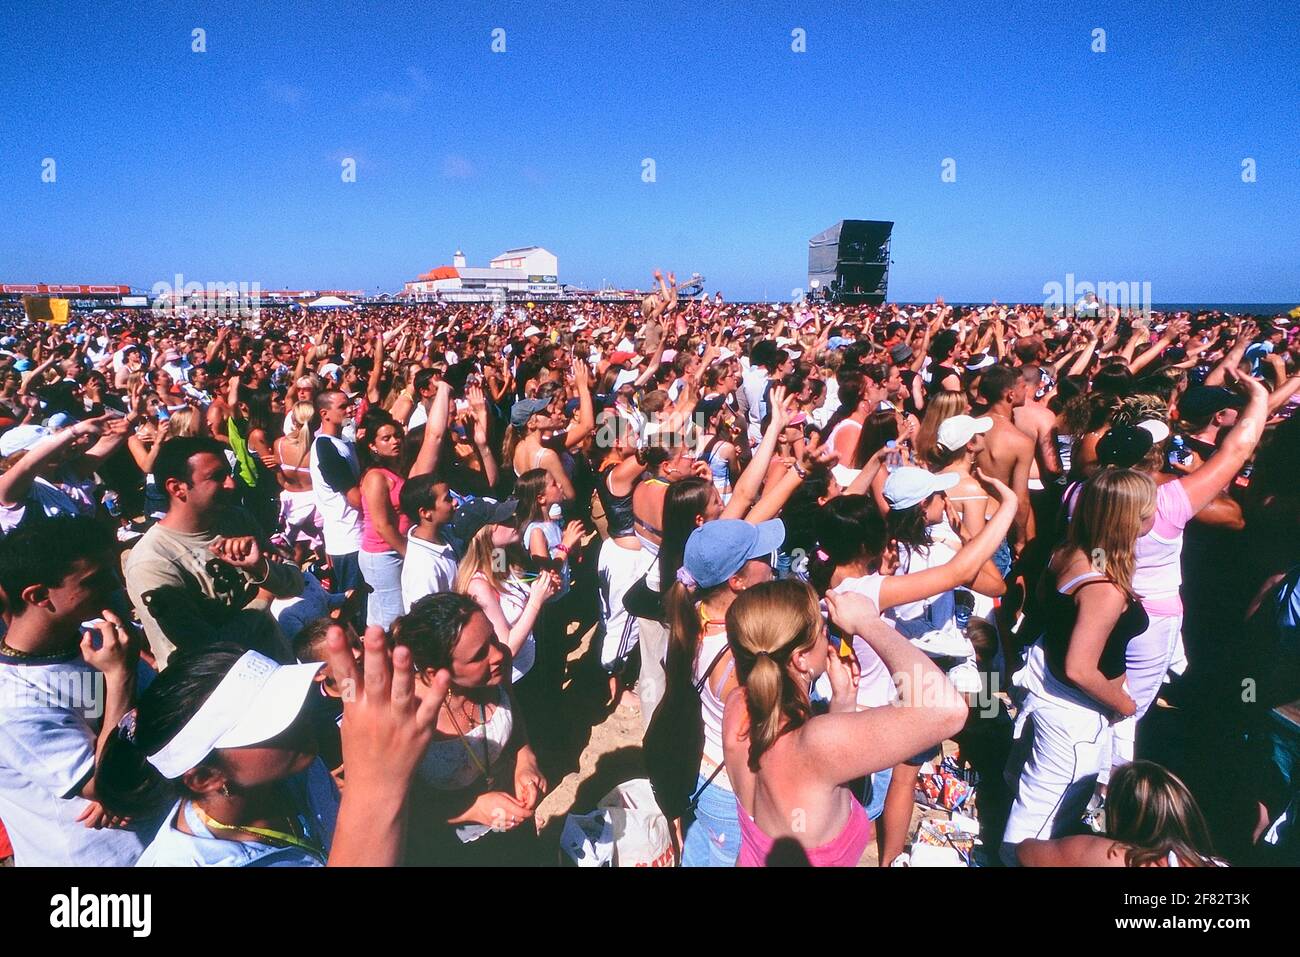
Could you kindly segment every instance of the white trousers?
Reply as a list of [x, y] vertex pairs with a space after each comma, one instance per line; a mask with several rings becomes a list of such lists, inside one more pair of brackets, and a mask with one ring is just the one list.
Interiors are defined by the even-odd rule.
[[1110, 721], [1099, 711], [1075, 701], [1046, 670], [1041, 644], [1031, 648], [1025, 668], [1015, 676], [1014, 683], [1028, 691], [1016, 725], [1017, 742], [1008, 761], [1007, 780], [1016, 793], [1004, 833], [1001, 856], [1006, 864], [1016, 865], [1016, 845], [1026, 839], [1051, 839], [1058, 817], [1065, 813], [1067, 820], [1080, 816], [1095, 788], [1098, 774], [1111, 763], [1112, 737]]
[[668, 647], [669, 632], [665, 625], [653, 619], [639, 618], [639, 645], [641, 653], [640, 669], [637, 687], [637, 694], [640, 700], [643, 723], [646, 729], [666, 689], [666, 677], [664, 665]]

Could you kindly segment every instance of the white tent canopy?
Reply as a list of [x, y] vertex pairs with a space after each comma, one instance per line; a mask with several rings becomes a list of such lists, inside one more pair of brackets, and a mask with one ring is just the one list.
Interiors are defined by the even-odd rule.
[[318, 298], [308, 303], [308, 308], [345, 308], [352, 307], [354, 303], [339, 297], [330, 295], [326, 295]]

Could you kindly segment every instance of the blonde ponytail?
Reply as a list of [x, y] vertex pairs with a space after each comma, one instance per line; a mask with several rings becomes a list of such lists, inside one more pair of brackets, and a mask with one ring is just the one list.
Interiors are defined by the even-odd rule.
[[803, 725], [811, 715], [811, 704], [803, 677], [797, 672], [792, 660], [795, 652], [810, 650], [823, 635], [823, 624], [815, 592], [805, 583], [791, 579], [759, 584], [741, 593], [729, 608], [726, 618], [728, 640], [736, 661], [737, 676], [745, 690], [750, 724], [749, 767], [757, 773], [762, 755], [773, 746], [780, 736]]

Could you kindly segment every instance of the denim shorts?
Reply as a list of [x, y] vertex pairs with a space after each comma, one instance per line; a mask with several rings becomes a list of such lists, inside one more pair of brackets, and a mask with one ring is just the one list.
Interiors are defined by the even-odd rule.
[[1005, 579], [1011, 568], [1012, 564], [1012, 552], [1008, 542], [1004, 540], [999, 545], [992, 557], [993, 562], [997, 568], [1000, 575]]
[[892, 778], [893, 768], [888, 768], [873, 773], [865, 779], [864, 795], [854, 794], [863, 805], [869, 820], [874, 821], [878, 819], [883, 812], [885, 800]]

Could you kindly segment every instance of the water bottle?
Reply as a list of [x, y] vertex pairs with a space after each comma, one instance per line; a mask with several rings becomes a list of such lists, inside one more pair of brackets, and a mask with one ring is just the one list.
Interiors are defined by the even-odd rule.
[[959, 629], [965, 633], [973, 612], [974, 600], [973, 593], [965, 589], [954, 589], [954, 619]]
[[116, 491], [108, 490], [104, 495], [102, 500], [104, 507], [108, 514], [114, 518], [120, 518], [121, 514], [121, 507], [119, 497]]
[[1191, 455], [1185, 446], [1185, 442], [1182, 436], [1175, 435], [1171, 441], [1171, 447], [1168, 454], [1168, 459], [1171, 466], [1184, 466], [1190, 462]]
[[896, 472], [900, 465], [900, 456], [897, 450], [897, 444], [895, 440], [888, 440], [886, 443], [887, 454], [885, 460], [886, 469], [890, 473]]

